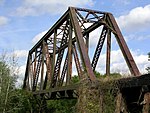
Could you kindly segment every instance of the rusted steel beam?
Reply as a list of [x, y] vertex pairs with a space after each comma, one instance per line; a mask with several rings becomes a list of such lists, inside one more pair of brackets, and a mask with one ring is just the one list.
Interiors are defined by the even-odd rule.
[[96, 81], [96, 78], [93, 72], [91, 65], [90, 60], [87, 53], [87, 49], [83, 39], [83, 36], [81, 31], [82, 31], [79, 25], [77, 18], [76, 14], [75, 16], [76, 13], [74, 8], [70, 7], [70, 11], [69, 16], [70, 14], [72, 24], [75, 32], [76, 37], [80, 51], [81, 56], [84, 67], [85, 65], [85, 70], [90, 79], [94, 81], [95, 79]]
[[131, 74], [135, 76], [139, 76], [140, 74], [139, 70], [136, 64], [135, 63], [135, 62], [132, 56], [126, 43], [118, 26], [112, 14], [109, 13], [108, 16], [110, 20], [113, 27], [117, 34], [115, 35], [118, 43], [125, 59], [131, 73]]
[[84, 40], [86, 40], [87, 52], [88, 54], [89, 46], [89, 33], [86, 34], [86, 39]]
[[[43, 90], [43, 86], [44, 82], [43, 83], [44, 70], [44, 54], [42, 54], [41, 63], [42, 63], [41, 66], [41, 76], [40, 80], [41, 78], [40, 83], [40, 90]], [[44, 51], [45, 47], [44, 42], [43, 45], [42, 53], [45, 53], [45, 49]]]
[[78, 89], [80, 85], [78, 84], [72, 84], [74, 85], [62, 86], [60, 87], [62, 88], [58, 87], [52, 88], [47, 90], [37, 91], [33, 92], [33, 95], [38, 94], [36, 95], [40, 94], [38, 95], [49, 93], [49, 94], [53, 92], [58, 92], [68, 90], [77, 90]]
[[92, 12], [100, 14], [105, 14], [109, 12], [106, 12], [100, 11], [88, 9], [83, 8], [71, 7], [72, 8], [73, 8], [79, 11], [90, 12]]
[[68, 53], [67, 53], [63, 67], [62, 72], [60, 78], [60, 80], [58, 82], [58, 86], [63, 86], [64, 79], [67, 71], [68, 63]]
[[106, 75], [109, 76], [110, 74], [110, 60], [111, 46], [111, 32], [112, 31], [108, 30], [107, 39], [107, 45], [106, 58]]
[[[52, 83], [51, 81], [51, 86], [49, 87], [55, 87], [56, 85], [57, 80], [59, 72], [60, 72], [61, 64], [63, 56], [65, 50], [63, 49], [61, 50], [59, 50], [59, 51], [56, 62], [53, 74]], [[68, 34], [69, 30], [68, 32], [69, 20], [68, 22], [67, 20], [66, 25], [64, 29], [64, 32], [62, 38], [61, 45], [60, 43], [60, 48], [65, 44], [67, 43]]]
[[71, 80], [72, 72], [72, 32], [73, 34], [72, 30], [72, 26], [70, 20], [69, 22], [69, 35], [68, 48], [68, 63], [67, 72], [66, 85], [69, 85]]
[[30, 71], [29, 77], [30, 75], [30, 84], [31, 82], [30, 86], [32, 90], [33, 82], [33, 64], [31, 63], [32, 61], [32, 57], [30, 55], [29, 65], [30, 63], [30, 69], [29, 73]]
[[56, 42], [57, 34], [57, 30], [54, 30], [54, 37], [53, 50], [53, 56], [52, 61], [53, 59], [52, 66], [52, 72], [54, 72], [55, 63], [56, 51]]
[[[95, 23], [86, 29], [82, 32], [83, 36], [85, 36], [94, 30], [104, 24], [99, 22], [97, 23]], [[64, 49], [68, 47], [68, 43], [64, 44], [61, 48], [58, 49], [60, 50]], [[76, 42], [76, 38], [73, 38], [72, 41], [72, 43]], [[58, 53], [58, 52], [59, 51], [55, 52]]]
[[[126, 60], [128, 66], [132, 74], [136, 75], [140, 74], [136, 65], [126, 44], [114, 18], [110, 13], [92, 10], [80, 8], [76, 8], [70, 7], [66, 12], [54, 25], [41, 39], [29, 52], [29, 56], [27, 63], [26, 71], [23, 88], [30, 86], [33, 92], [37, 90], [38, 76], [41, 80], [40, 88], [46, 89], [48, 82], [51, 90], [52, 88], [57, 87], [61, 88], [64, 83], [64, 79], [66, 76], [66, 83], [68, 86], [71, 78], [72, 72], [72, 55], [74, 55], [74, 58], [78, 75], [80, 79], [84, 78], [84, 72], [90, 79], [95, 82], [96, 78], [93, 72], [95, 69], [100, 55], [105, 38], [107, 35], [107, 45], [106, 74], [109, 75], [110, 73], [110, 62], [111, 40], [111, 33], [115, 35], [121, 49]], [[100, 38], [95, 53], [91, 64], [88, 53], [89, 41], [89, 34], [93, 31], [100, 26], [104, 26], [103, 27]], [[72, 91], [63, 91], [57, 90], [63, 93], [51, 92], [53, 99], [57, 96], [63, 96], [64, 92], [72, 97]], [[66, 54], [66, 57], [65, 62], [62, 61]], [[85, 26], [88, 22], [91, 26]], [[46, 71], [45, 80], [44, 77], [44, 72]], [[75, 36], [73, 38], [72, 35], [74, 32]], [[63, 69], [59, 69], [63, 66]], [[59, 77], [60, 73], [62, 75]], [[77, 53], [77, 49], [79, 49]], [[44, 67], [46, 64], [46, 68]], [[59, 71], [62, 70], [62, 72]], [[31, 86], [30, 83], [28, 83], [31, 82]], [[67, 51], [67, 56], [66, 53]]]
[[23, 85], [23, 89], [26, 89], [27, 87], [27, 79], [29, 75], [29, 72], [30, 68], [29, 70], [30, 62], [29, 64], [30, 56], [28, 53], [27, 63], [26, 66], [27, 64], [26, 68], [24, 80]]
[[78, 75], [80, 79], [84, 77], [83, 76], [82, 73], [83, 75], [81, 67], [78, 56], [77, 51], [75, 45], [73, 45], [73, 51], [74, 59], [76, 66], [76, 70], [77, 68]]
[[43, 41], [43, 53], [45, 57], [46, 63], [47, 72], [48, 76], [48, 81], [50, 81], [52, 77], [52, 69], [51, 71], [52, 67], [51, 64], [52, 64], [50, 59], [50, 55], [48, 49], [48, 44], [47, 46], [46, 42]]
[[95, 51], [93, 59], [91, 64], [92, 66], [93, 71], [95, 71], [96, 66], [98, 62], [98, 60], [100, 56], [101, 51], [106, 37], [107, 32], [107, 28], [104, 26], [102, 30], [102, 32], [100, 36], [100, 38]]
[[33, 81], [33, 85], [32, 88], [33, 86], [32, 90], [35, 91], [37, 86], [39, 75], [41, 66], [41, 62], [42, 56], [41, 54], [38, 59], [38, 62], [36, 66], [36, 69]]
[[[36, 71], [36, 69], [37, 59], [40, 55], [41, 54], [37, 55], [37, 48], [35, 51], [34, 60], [35, 58], [34, 63], [34, 67], [33, 71], [34, 70], [33, 76], [33, 80], [34, 82]], [[30, 52], [29, 51], [29, 53], [30, 53]], [[31, 55], [32, 55], [32, 54], [31, 53]], [[38, 57], [37, 58], [37, 56], [38, 56]]]
[[38, 48], [42, 43], [44, 39], [45, 40], [49, 38], [52, 34], [53, 33], [55, 28], [59, 28], [63, 23], [65, 21], [66, 21], [69, 13], [68, 9], [61, 18], [57, 21], [45, 35], [41, 38], [38, 42], [29, 52], [29, 53], [33, 53], [37, 47]]
[[43, 86], [43, 90], [45, 90], [47, 85], [48, 76], [47, 73], [46, 73]]

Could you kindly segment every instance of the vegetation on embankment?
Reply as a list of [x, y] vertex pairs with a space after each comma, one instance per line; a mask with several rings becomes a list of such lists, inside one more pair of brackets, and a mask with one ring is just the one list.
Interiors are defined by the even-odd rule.
[[[47, 101], [47, 107], [49, 112], [54, 113], [72, 113], [86, 111], [86, 113], [92, 113], [98, 112], [101, 104], [100, 103], [99, 98], [105, 98], [103, 106], [107, 109], [106, 113], [108, 112], [109, 113], [114, 110], [114, 96], [113, 98], [114, 90], [112, 90], [114, 83], [109, 81], [113, 81], [114, 78], [120, 77], [120, 75], [116, 73], [115, 74], [111, 74], [110, 77], [106, 77], [106, 75], [101, 75], [100, 73], [96, 72], [95, 73], [96, 77], [98, 78], [98, 82], [84, 81], [79, 81], [78, 76], [76, 76], [72, 77], [72, 83], [77, 83], [77, 82], [81, 84], [81, 86], [78, 91], [79, 95], [80, 95], [78, 100], [75, 99], [71, 100], [63, 99], [65, 100], [51, 100]], [[1, 58], [0, 61], [0, 113], [28, 113], [39, 112], [37, 101], [32, 94], [21, 89], [16, 87], [15, 85], [17, 81], [17, 72], [16, 74], [17, 66], [17, 62], [15, 58], [10, 60], [9, 62]], [[104, 88], [105, 90], [102, 89]]]
[[84, 113], [82, 112], [89, 113], [115, 113], [116, 101], [115, 97], [119, 91], [116, 84], [116, 80], [121, 77], [121, 75], [117, 73], [114, 73], [109, 76], [103, 75], [99, 74], [101, 73], [95, 72], [96, 77], [97, 75], [98, 80], [94, 82], [92, 82], [87, 79], [86, 79], [83, 81], [82, 82], [78, 92], [79, 94], [79, 96], [78, 101], [76, 105], [78, 113]]

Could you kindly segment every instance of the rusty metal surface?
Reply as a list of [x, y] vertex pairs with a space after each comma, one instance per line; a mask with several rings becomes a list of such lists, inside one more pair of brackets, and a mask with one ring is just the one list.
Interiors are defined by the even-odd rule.
[[98, 60], [100, 56], [101, 51], [104, 43], [107, 32], [107, 29], [104, 25], [102, 32], [98, 43], [96, 48], [94, 56], [92, 61], [92, 65], [91, 63], [93, 71], [95, 71], [96, 66], [98, 62]]
[[108, 30], [107, 39], [107, 44], [106, 57], [106, 75], [109, 76], [110, 74], [110, 59], [111, 55], [110, 57], [111, 53], [111, 34], [110, 30]]
[[120, 47], [121, 50], [128, 66], [132, 75], [137, 76], [141, 75], [138, 69], [132, 56], [130, 51], [129, 50], [129, 49], [125, 41], [119, 28], [112, 14], [110, 14], [109, 13], [108, 18], [110, 18], [111, 24], [116, 32], [116, 38]]
[[[94, 72], [96, 69], [99, 59], [105, 40], [107, 41], [106, 64], [106, 74], [109, 75], [110, 73], [110, 66], [111, 44], [111, 39], [113, 34], [117, 40], [117, 41], [126, 61], [130, 71], [132, 75], [136, 76], [141, 74], [138, 69], [124, 39], [118, 26], [112, 14], [105, 12], [98, 11], [80, 8], [69, 7], [65, 13], [53, 26], [29, 52], [28, 56], [26, 69], [24, 81], [23, 88], [29, 90], [33, 92], [43, 92], [46, 90], [50, 90], [54, 88], [55, 90], [59, 89], [59, 90], [63, 87], [67, 88], [71, 83], [71, 79], [73, 72], [73, 68], [75, 68], [80, 80], [84, 78], [87, 78], [94, 82], [96, 79]], [[102, 29], [100, 32], [99, 40], [96, 46], [96, 48], [93, 52], [94, 54], [92, 58], [90, 57], [89, 52], [90, 46], [89, 46], [91, 35], [90, 37], [90, 33], [97, 29], [101, 27]], [[64, 89], [67, 93], [71, 97], [75, 89]], [[54, 99], [58, 94], [56, 94], [60, 91], [55, 91], [50, 93]], [[64, 95], [64, 93], [61, 89], [61, 93], [58, 95]]]
[[83, 65], [85, 69], [85, 71], [90, 78], [92, 80], [96, 80], [96, 78], [92, 70], [92, 69], [89, 57], [87, 53], [87, 48], [85, 43], [83, 39], [83, 35], [81, 31], [82, 31], [82, 30], [78, 22], [77, 17], [75, 14], [76, 13], [74, 8], [70, 8], [70, 13], [71, 19], [75, 32], [76, 37], [78, 44], [78, 45], [80, 52], [82, 60]]

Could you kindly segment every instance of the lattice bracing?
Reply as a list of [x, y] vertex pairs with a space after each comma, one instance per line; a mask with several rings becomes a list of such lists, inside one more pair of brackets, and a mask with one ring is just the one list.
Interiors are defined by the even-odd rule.
[[[107, 47], [106, 56], [106, 74], [109, 75], [110, 73], [110, 66], [111, 44], [111, 39], [112, 35], [114, 35], [123, 54], [125, 60], [127, 64], [132, 75], [136, 76], [141, 75], [128, 48], [125, 41], [115, 20], [111, 13], [92, 10], [79, 8], [69, 7], [67, 11], [64, 14], [52, 27], [41, 39], [29, 52], [26, 70], [23, 88], [25, 88], [31, 91], [35, 94], [44, 94], [45, 98], [49, 99], [54, 98], [68, 98], [66, 97], [72, 98], [77, 96], [75, 89], [77, 88], [77, 85], [72, 85], [71, 78], [75, 69], [80, 79], [88, 79], [95, 82], [96, 78], [94, 72], [97, 66], [101, 52], [104, 46], [103, 46], [105, 41]], [[89, 53], [91, 33], [92, 32], [100, 27], [102, 29], [99, 31], [100, 35], [96, 34], [98, 38], [98, 44], [96, 41], [96, 49], [92, 51], [94, 52], [92, 59]]]

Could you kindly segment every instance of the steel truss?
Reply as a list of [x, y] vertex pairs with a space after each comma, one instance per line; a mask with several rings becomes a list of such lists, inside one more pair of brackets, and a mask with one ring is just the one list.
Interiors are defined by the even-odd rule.
[[[32, 91], [36, 95], [42, 95], [45, 99], [68, 98], [73, 98], [78, 97], [75, 90], [79, 85], [72, 85], [71, 81], [72, 73], [73, 68], [77, 68], [76, 69], [80, 79], [88, 78], [92, 81], [97, 80], [94, 74], [105, 40], [107, 45], [106, 64], [106, 73], [109, 77], [110, 71], [110, 63], [111, 45], [111, 41], [112, 35], [114, 35], [123, 54], [125, 60], [127, 64], [132, 75], [136, 76], [141, 75], [128, 48], [126, 43], [116, 22], [115, 19], [111, 13], [92, 10], [72, 7], [69, 7], [67, 11], [64, 14], [52, 27], [40, 40], [29, 52], [26, 69], [24, 81], [23, 88]], [[102, 28], [101, 33], [99, 39], [93, 58], [91, 60], [88, 54], [90, 33], [101, 26]], [[75, 67], [72, 66], [74, 61]]]

